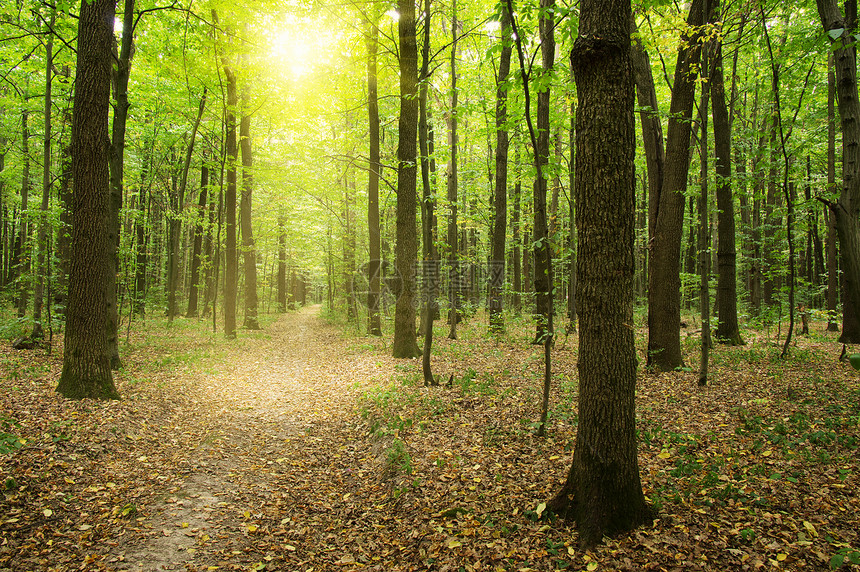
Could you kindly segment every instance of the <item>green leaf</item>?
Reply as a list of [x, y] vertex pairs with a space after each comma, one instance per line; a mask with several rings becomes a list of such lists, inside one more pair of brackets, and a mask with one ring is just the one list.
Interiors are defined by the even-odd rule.
[[835, 28], [827, 31], [828, 34], [832, 40], [836, 40], [837, 39], [844, 33], [845, 29], [843, 28]]
[[842, 566], [845, 558], [843, 554], [839, 553], [835, 553], [831, 558], [829, 564], [831, 569], [837, 569]]
[[860, 353], [854, 353], [856, 354], [851, 354], [848, 359], [850, 363], [855, 370], [860, 370]]

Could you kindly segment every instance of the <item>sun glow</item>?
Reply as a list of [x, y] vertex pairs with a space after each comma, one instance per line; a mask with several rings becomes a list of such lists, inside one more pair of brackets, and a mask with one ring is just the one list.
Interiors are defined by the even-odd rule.
[[298, 78], [306, 75], [312, 71], [313, 66], [310, 59], [313, 46], [308, 38], [298, 33], [292, 28], [284, 28], [275, 33], [272, 39], [272, 54], [278, 65], [292, 76]]
[[283, 23], [274, 29], [270, 34], [271, 56], [274, 64], [294, 79], [301, 79], [309, 75], [318, 69], [330, 63], [332, 55], [332, 49], [341, 42], [340, 31], [322, 26], [319, 20], [311, 19], [297, 19], [292, 21]]

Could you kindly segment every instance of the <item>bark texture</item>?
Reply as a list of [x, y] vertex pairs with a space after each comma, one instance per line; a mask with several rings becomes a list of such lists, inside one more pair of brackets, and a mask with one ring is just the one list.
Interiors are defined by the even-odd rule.
[[500, 331], [504, 330], [503, 305], [503, 291], [505, 276], [505, 248], [507, 228], [507, 188], [509, 135], [507, 129], [507, 80], [510, 70], [512, 51], [510, 15], [506, 6], [501, 5], [501, 37], [502, 49], [500, 55], [497, 80], [496, 103], [496, 130], [494, 208], [491, 254], [489, 273], [490, 294], [489, 298], [490, 326], [491, 331]]
[[731, 135], [728, 109], [726, 103], [723, 67], [722, 42], [717, 40], [714, 52], [714, 63], [710, 85], [713, 108], [716, 185], [718, 246], [717, 251], [717, 295], [716, 300], [718, 320], [715, 336], [721, 343], [732, 345], [743, 345], [739, 329], [737, 311], [737, 286], [735, 214], [731, 182]]
[[113, 31], [115, 4], [114, 0], [95, 0], [81, 4], [79, 23], [72, 133], [73, 162], [73, 221], [68, 303], [63, 365], [57, 391], [66, 397], [75, 398], [118, 399], [119, 395], [112, 379], [107, 326], [109, 314], [112, 310], [109, 304], [110, 271], [109, 248], [110, 209], [108, 112], [109, 108]]
[[399, 295], [396, 301], [393, 348], [393, 356], [397, 358], [409, 358], [421, 355], [416, 339], [415, 278], [414, 274], [417, 257], [417, 239], [416, 224], [417, 190], [416, 184], [417, 168], [418, 79], [415, 10], [414, 0], [399, 0], [398, 5], [400, 16], [398, 23], [400, 46], [400, 104], [398, 152], [398, 171], [396, 217], [396, 269], [400, 282]]
[[700, 47], [697, 41], [698, 29], [704, 22], [703, 0], [693, 0], [687, 21], [691, 32], [683, 34], [677, 61], [668, 126], [665, 168], [654, 224], [654, 231], [651, 247], [649, 285], [649, 319], [648, 364], [662, 371], [670, 371], [683, 364], [680, 340], [680, 254], [690, 153], [691, 118], [695, 93], [696, 68], [700, 54]]
[[634, 290], [635, 139], [633, 113], [634, 87], [629, 38], [630, 0], [584, 0], [581, 5], [579, 35], [574, 45], [574, 70], [578, 95], [575, 197], [578, 234], [577, 299], [579, 307], [580, 333], [578, 369], [580, 388], [579, 420], [572, 465], [562, 491], [547, 505], [552, 511], [566, 512], [576, 520], [582, 545], [591, 546], [604, 537], [632, 529], [651, 518], [652, 512], [644, 500], [638, 468], [635, 426], [635, 393], [637, 361], [632, 327]]

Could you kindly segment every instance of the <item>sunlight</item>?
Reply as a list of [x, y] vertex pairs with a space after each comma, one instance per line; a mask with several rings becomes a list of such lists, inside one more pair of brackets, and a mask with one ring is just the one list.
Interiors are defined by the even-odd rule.
[[291, 19], [291, 21], [279, 23], [270, 33], [271, 52], [277, 66], [294, 79], [302, 78], [312, 73], [314, 69], [331, 61], [331, 48], [340, 44], [341, 34], [339, 30], [319, 27], [319, 22], [304, 19], [300, 20]]
[[309, 37], [300, 37], [293, 28], [284, 28], [277, 32], [272, 39], [272, 51], [273, 55], [283, 69], [296, 78], [302, 77], [310, 72], [313, 66], [310, 60], [311, 51], [315, 47]]

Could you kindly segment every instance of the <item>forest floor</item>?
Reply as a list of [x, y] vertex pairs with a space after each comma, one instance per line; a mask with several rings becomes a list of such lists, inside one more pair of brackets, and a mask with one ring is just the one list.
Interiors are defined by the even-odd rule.
[[[560, 335], [554, 353], [555, 373], [547, 438], [536, 436], [542, 367], [542, 348], [529, 345], [532, 326], [525, 320], [514, 322], [505, 335], [489, 336], [481, 316], [461, 326], [458, 340], [437, 339], [433, 366], [450, 387], [422, 387], [419, 360], [392, 360], [386, 339], [364, 337], [320, 318], [316, 307], [265, 319], [263, 331], [240, 331], [237, 341], [206, 331], [203, 321], [177, 319], [169, 328], [161, 318], [135, 325], [122, 349], [125, 365], [115, 378], [123, 399], [115, 402], [67, 401], [55, 393], [63, 348], [16, 351], [3, 344], [0, 357], [0, 572], [42, 570], [297, 570], [462, 571], [599, 570], [828, 570], [860, 559], [860, 375], [837, 357], [841, 348], [817, 321], [782, 360], [772, 331], [745, 331], [747, 346], [713, 349], [711, 384], [700, 389], [694, 370], [655, 375], [640, 367], [637, 407], [642, 487], [659, 514], [653, 523], [584, 552], [578, 548], [575, 527], [544, 512], [542, 503], [556, 492], [566, 476], [576, 427], [576, 335]], [[698, 335], [683, 333], [689, 363], [696, 363]]]

